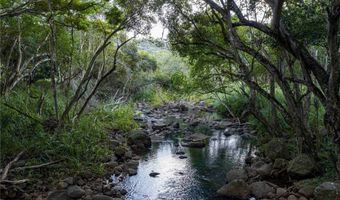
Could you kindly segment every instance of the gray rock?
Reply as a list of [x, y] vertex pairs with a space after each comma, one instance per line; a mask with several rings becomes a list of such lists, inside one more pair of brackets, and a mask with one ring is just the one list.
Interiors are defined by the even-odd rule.
[[298, 199], [295, 195], [292, 195], [288, 196], [287, 200], [298, 200]]
[[243, 169], [233, 169], [229, 171], [226, 176], [227, 182], [230, 182], [237, 179], [241, 179], [245, 181], [249, 178], [248, 177], [247, 172]]
[[115, 199], [109, 196], [103, 195], [98, 194], [98, 195], [93, 196], [93, 200], [113, 200]]
[[127, 137], [127, 142], [128, 144], [135, 153], [140, 153], [144, 152], [151, 147], [151, 139], [144, 131], [140, 130], [135, 130], [130, 132], [128, 138]]
[[275, 189], [267, 184], [267, 183], [260, 181], [259, 182], [255, 182], [249, 185], [252, 194], [256, 196], [256, 197], [261, 199], [264, 198], [270, 197], [269, 193], [274, 193], [275, 191]]
[[151, 172], [149, 175], [149, 176], [154, 177], [158, 176], [160, 173], [156, 172]]
[[260, 160], [261, 161], [258, 161], [252, 164], [251, 168], [253, 168], [256, 172], [258, 174], [265, 177], [265, 176], [269, 176], [271, 174], [272, 166], [271, 164], [268, 164]]
[[303, 186], [303, 187], [299, 189], [298, 193], [304, 196], [309, 198], [313, 197], [315, 188], [314, 186]]
[[197, 148], [201, 148], [205, 147], [209, 138], [209, 137], [203, 134], [198, 133], [187, 136], [183, 139], [182, 146], [189, 147]]
[[277, 196], [280, 197], [286, 196], [287, 192], [288, 191], [284, 188], [277, 188], [276, 193]]
[[123, 187], [119, 186], [115, 186], [113, 189], [113, 191], [117, 194], [118, 193], [122, 195], [125, 195], [127, 192]]
[[314, 160], [309, 157], [309, 156], [305, 154], [301, 154], [289, 162], [288, 168], [287, 170], [290, 175], [298, 177], [306, 177], [310, 176], [314, 173], [316, 169], [316, 165]]
[[67, 195], [72, 198], [80, 198], [85, 195], [85, 190], [84, 190], [80, 187], [75, 185], [73, 186], [69, 186], [67, 189]]
[[64, 183], [65, 182], [70, 185], [73, 185], [74, 183], [74, 178], [72, 177], [68, 177], [64, 179]]
[[65, 190], [61, 190], [57, 191], [54, 191], [49, 194], [47, 198], [47, 200], [72, 200], [72, 198], [70, 198], [67, 194]]
[[137, 175], [137, 169], [133, 168], [129, 168], [128, 171], [129, 176], [132, 176]]
[[314, 195], [316, 200], [339, 200], [340, 198], [340, 184], [332, 182], [325, 182], [316, 187], [314, 191]]
[[250, 189], [247, 183], [243, 180], [233, 180], [233, 181], [221, 187], [217, 192], [218, 195], [228, 197], [242, 199], [248, 199], [250, 195]]

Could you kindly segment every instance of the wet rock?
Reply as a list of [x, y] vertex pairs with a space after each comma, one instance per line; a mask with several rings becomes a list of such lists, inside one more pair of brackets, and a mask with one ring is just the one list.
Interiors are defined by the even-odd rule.
[[182, 146], [189, 147], [198, 148], [202, 148], [206, 146], [207, 141], [209, 137], [205, 135], [197, 133], [195, 134], [190, 135], [183, 139]]
[[151, 177], [155, 177], [159, 175], [161, 173], [156, 172], [152, 172], [148, 175]]
[[74, 185], [75, 186], [71, 186], [67, 188], [67, 195], [72, 198], [80, 198], [85, 195], [85, 189], [84, 191], [81, 187]]
[[137, 169], [133, 168], [129, 168], [128, 171], [129, 176], [132, 176], [137, 175]]
[[127, 192], [123, 187], [119, 186], [115, 186], [112, 190], [113, 190], [115, 194], [119, 194], [123, 195], [127, 194]]
[[314, 195], [316, 200], [325, 200], [327, 199], [332, 200], [336, 200], [340, 199], [340, 184], [332, 182], [325, 182], [316, 187], [314, 191]]
[[316, 165], [314, 160], [309, 157], [309, 156], [305, 154], [301, 154], [289, 162], [288, 168], [287, 170], [290, 175], [297, 177], [306, 177], [310, 176], [314, 173], [316, 169]]
[[186, 159], [188, 157], [184, 155], [180, 155], [179, 158], [180, 159]]
[[128, 144], [135, 153], [140, 153], [144, 152], [151, 147], [151, 139], [146, 133], [141, 130], [135, 130], [131, 132], [130, 132], [127, 140]]
[[70, 198], [67, 194], [65, 190], [61, 190], [57, 191], [54, 191], [49, 194], [47, 198], [47, 200], [72, 200], [72, 198]]
[[259, 182], [255, 182], [251, 184], [250, 184], [249, 188], [250, 186], [251, 193], [255, 195], [256, 197], [262, 199], [260, 198], [265, 198], [270, 197], [269, 193], [274, 193], [275, 191], [275, 189], [267, 184], [267, 183], [260, 181]]
[[245, 181], [241, 180], [233, 180], [233, 181], [221, 187], [217, 192], [218, 195], [228, 197], [242, 199], [248, 199], [250, 195], [250, 189], [248, 185]]
[[186, 153], [183, 151], [178, 151], [174, 154], [179, 155], [184, 155]]
[[234, 180], [239, 179], [246, 181], [248, 178], [247, 172], [243, 169], [233, 169], [229, 171], [226, 176], [227, 182], [230, 182]]
[[128, 168], [136, 168], [134, 169], [138, 168], [139, 162], [138, 160], [130, 160], [129, 162], [125, 164]]
[[110, 197], [110, 196], [98, 194], [98, 195], [93, 196], [93, 200], [114, 200], [114, 198]]
[[264, 152], [266, 156], [272, 160], [279, 158], [289, 159], [289, 151], [287, 150], [288, 148], [286, 143], [283, 139], [277, 138], [275, 138], [271, 140], [271, 141], [264, 145]]

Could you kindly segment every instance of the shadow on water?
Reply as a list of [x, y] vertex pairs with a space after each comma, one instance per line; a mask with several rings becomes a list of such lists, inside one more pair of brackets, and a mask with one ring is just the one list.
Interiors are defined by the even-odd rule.
[[[158, 143], [154, 143], [150, 152], [143, 157], [138, 168], [138, 175], [126, 178], [122, 181], [122, 185], [128, 192], [124, 199], [133, 200], [154, 200], [158, 199], [175, 200], [202, 200], [219, 199], [216, 195], [216, 190], [225, 183], [225, 177], [227, 172], [232, 168], [242, 166], [250, 148], [250, 142], [242, 139], [241, 137], [235, 135], [226, 137], [220, 132], [215, 132], [209, 141], [209, 145], [202, 149], [188, 148], [182, 148], [188, 158], [184, 159], [180, 159], [175, 153], [180, 147], [176, 147], [173, 141], [169, 140]], [[149, 175], [152, 171], [160, 173], [158, 177], [150, 177]]]

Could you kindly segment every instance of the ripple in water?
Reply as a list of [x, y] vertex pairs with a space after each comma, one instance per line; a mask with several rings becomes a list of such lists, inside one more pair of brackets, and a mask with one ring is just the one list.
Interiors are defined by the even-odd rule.
[[[183, 148], [188, 159], [180, 159], [175, 153], [180, 147], [176, 147], [172, 141], [164, 141], [160, 143], [154, 143], [150, 152], [143, 157], [138, 168], [138, 174], [124, 179], [121, 184], [129, 192], [124, 198], [128, 200], [158, 200], [162, 199], [169, 200], [203, 200], [218, 199], [216, 196], [216, 190], [224, 184], [226, 174], [232, 167], [241, 167], [244, 163], [245, 158], [250, 150], [250, 143], [239, 136], [234, 135], [226, 137], [220, 132], [215, 132], [209, 141], [209, 145], [202, 149], [188, 148]], [[153, 171], [161, 174], [156, 177], [150, 177], [149, 175]]]

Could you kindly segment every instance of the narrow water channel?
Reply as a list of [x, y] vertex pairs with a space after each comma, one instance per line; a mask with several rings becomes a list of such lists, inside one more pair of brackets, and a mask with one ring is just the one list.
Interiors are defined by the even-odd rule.
[[[199, 149], [195, 148], [184, 148], [175, 144], [172, 140], [168, 140], [161, 142], [153, 143], [151, 151], [141, 159], [137, 175], [125, 178], [120, 184], [129, 192], [125, 197], [128, 200], [154, 200], [158, 199], [175, 200], [202, 200], [219, 199], [216, 196], [216, 190], [224, 184], [226, 174], [231, 168], [243, 165], [246, 156], [250, 148], [250, 144], [248, 140], [243, 140], [240, 136], [234, 135], [227, 137], [217, 130], [210, 139], [209, 144], [204, 148]], [[184, 151], [187, 158], [182, 160], [175, 153], [180, 148]], [[156, 177], [149, 177], [150, 172], [156, 172], [161, 173]]]

